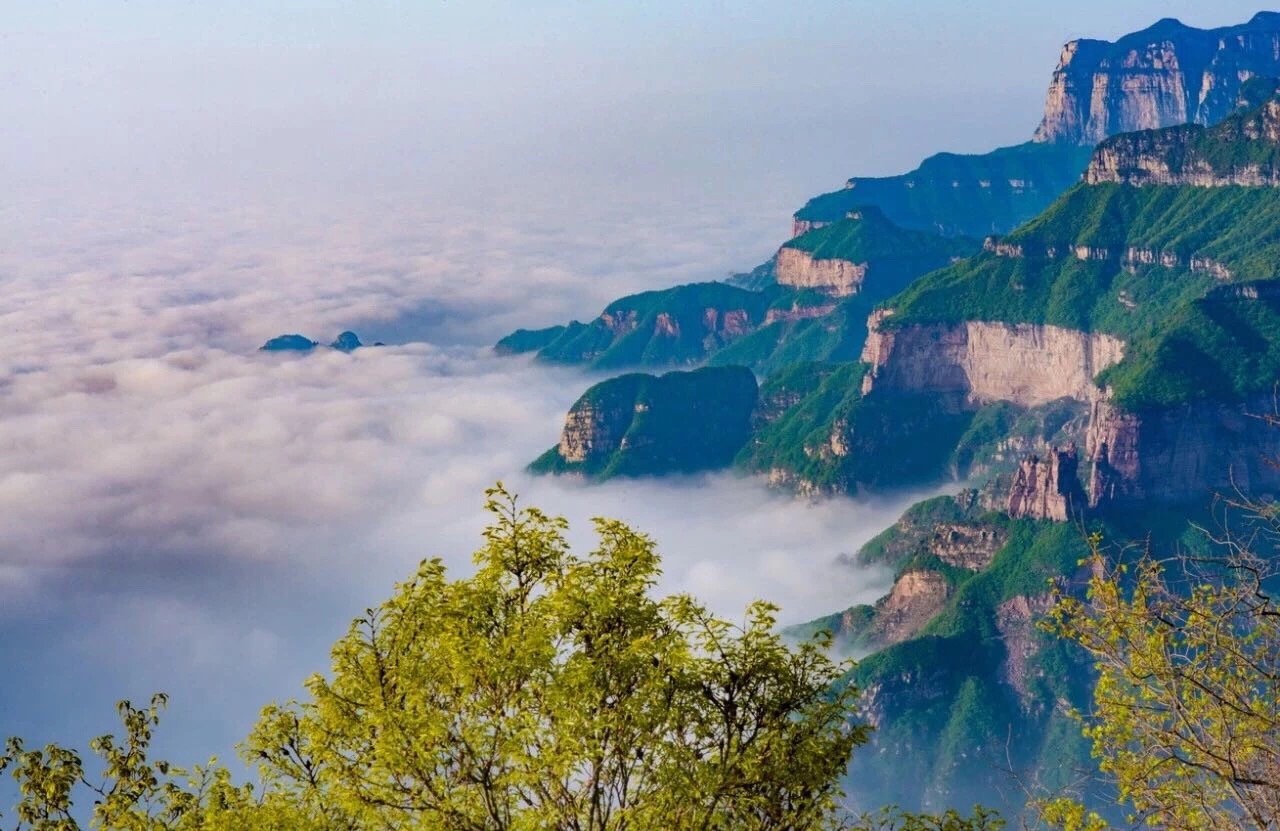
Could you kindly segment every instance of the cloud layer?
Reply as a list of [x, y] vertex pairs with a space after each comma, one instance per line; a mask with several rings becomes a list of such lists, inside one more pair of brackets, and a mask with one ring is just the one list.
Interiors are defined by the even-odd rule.
[[[840, 570], [832, 562], [889, 523], [907, 502], [808, 504], [727, 475], [596, 487], [524, 477], [521, 466], [554, 441], [566, 409], [591, 380], [581, 374], [493, 356], [486, 345], [509, 328], [590, 315], [621, 292], [719, 276], [772, 237], [773, 219], [747, 222], [726, 202], [679, 210], [656, 195], [569, 225], [537, 195], [483, 208], [351, 198], [318, 206], [264, 197], [249, 203], [170, 199], [148, 204], [132, 193], [124, 201], [51, 201], [6, 225], [0, 240], [0, 323], [6, 334], [0, 377], [0, 653], [14, 680], [0, 689], [1, 732], [76, 741], [109, 727], [113, 700], [167, 690], [175, 704], [161, 744], [181, 760], [228, 753], [264, 702], [296, 694], [305, 675], [325, 668], [327, 648], [359, 610], [382, 599], [421, 557], [439, 555], [464, 574], [484, 523], [481, 491], [501, 477], [532, 501], [575, 522], [575, 542], [590, 545], [589, 517], [617, 515], [658, 538], [665, 556], [664, 591], [690, 590], [728, 614], [760, 595], [781, 603], [790, 622], [874, 598], [885, 587], [886, 575]], [[261, 354], [255, 348], [270, 336], [296, 330], [325, 341], [347, 327], [402, 344], [348, 354], [324, 350], [305, 356]]]

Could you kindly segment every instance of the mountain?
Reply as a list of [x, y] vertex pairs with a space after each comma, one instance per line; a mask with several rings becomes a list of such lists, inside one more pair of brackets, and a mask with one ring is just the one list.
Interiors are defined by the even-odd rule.
[[1114, 134], [1192, 123], [1210, 126], [1228, 115], [1236, 108], [1242, 84], [1252, 77], [1280, 77], [1280, 12], [1261, 12], [1244, 24], [1207, 30], [1192, 28], [1170, 17], [1113, 42], [1089, 39], [1072, 40], [1064, 47], [1047, 94], [1044, 115], [1034, 137], [1035, 142], [1092, 145]]
[[976, 251], [980, 242], [903, 229], [890, 222], [877, 209], [868, 209], [787, 242], [778, 252], [766, 285], [756, 291], [721, 283], [696, 283], [629, 296], [613, 302], [594, 321], [512, 332], [494, 346], [502, 354], [534, 353], [540, 361], [583, 365], [596, 369], [681, 366], [705, 362], [746, 365], [765, 373], [797, 361], [855, 360], [866, 337], [866, 316], [875, 303], [898, 292], [919, 276]]
[[872, 292], [879, 296], [888, 296], [898, 292], [919, 276], [976, 252], [980, 245], [975, 239], [942, 237], [937, 234], [901, 228], [888, 220], [880, 208], [868, 207], [852, 211], [839, 220], [801, 234], [782, 246], [775, 257], [774, 278], [779, 285], [800, 289], [811, 288], [836, 297]]
[[932, 231], [943, 235], [979, 237], [1008, 231], [1040, 212], [1080, 177], [1090, 156], [1090, 149], [1073, 145], [1030, 142], [982, 154], [966, 155], [945, 152], [930, 157], [909, 173], [886, 177], [851, 177], [843, 189], [812, 198], [793, 217], [794, 236], [844, 218], [849, 212], [876, 207], [891, 221], [907, 229]]
[[[553, 450], [535, 466], [603, 475], [731, 466], [800, 493], [827, 496], [956, 479], [973, 484], [961, 494], [920, 502], [853, 558], [894, 572], [893, 588], [876, 603], [834, 610], [793, 631], [829, 630], [841, 648], [862, 658], [847, 679], [865, 691], [862, 715], [875, 725], [874, 752], [855, 757], [845, 786], [856, 801], [933, 808], [979, 801], [1017, 809], [1021, 798], [1010, 772], [1052, 788], [1095, 768], [1068, 710], [1086, 704], [1091, 675], [1077, 654], [1035, 628], [1053, 589], [1078, 592], [1087, 576], [1078, 567], [1089, 533], [1159, 555], [1200, 550], [1206, 539], [1188, 521], [1216, 528], [1208, 510], [1215, 493], [1239, 488], [1258, 496], [1280, 493], [1280, 430], [1269, 423], [1280, 375], [1280, 109], [1275, 81], [1257, 76], [1278, 16], [1266, 14], [1207, 39], [1200, 70], [1188, 74], [1196, 31], [1168, 21], [1104, 47], [1076, 45], [1072, 61], [1111, 50], [1120, 57], [1097, 58], [1099, 114], [1110, 106], [1113, 84], [1131, 92], [1108, 116], [1084, 119], [1111, 133], [1133, 119], [1174, 117], [1171, 101], [1151, 93], [1199, 77], [1193, 123], [1107, 136], [1093, 151], [1062, 137], [1026, 147], [1078, 154], [1081, 176], [1016, 224], [975, 243], [943, 236], [962, 208], [941, 198], [946, 180], [919, 185], [921, 226], [912, 227], [882, 201], [849, 201], [805, 226], [750, 278], [768, 306], [755, 327], [703, 354], [710, 365], [743, 364], [765, 375], [752, 395], [727, 396], [718, 410], [709, 381], [666, 387], [650, 376], [622, 376], [616, 398], [595, 396], [569, 417], [560, 447], [599, 447], [598, 460], [567, 462], [568, 453]], [[682, 413], [660, 440], [631, 441], [634, 423], [655, 410]], [[946, 258], [935, 268], [885, 268], [920, 254]], [[702, 445], [728, 421], [738, 428], [710, 454]], [[972, 214], [986, 224], [993, 214], [977, 200]]]
[[749, 437], [750, 419], [758, 398], [755, 375], [741, 366], [668, 373], [661, 376], [630, 374], [611, 378], [590, 388], [570, 409], [559, 443], [530, 466], [531, 471], [546, 473], [583, 473], [599, 479], [650, 474], [685, 473], [725, 467]]
[[586, 324], [578, 322], [537, 331], [521, 330], [500, 340], [495, 349], [504, 353], [534, 351], [539, 359], [557, 363], [577, 363], [600, 369], [634, 366], [666, 366], [701, 362], [717, 349], [763, 326], [771, 308], [783, 293], [776, 290], [753, 292], [720, 283], [698, 283], [624, 297], [610, 304], [596, 319]]

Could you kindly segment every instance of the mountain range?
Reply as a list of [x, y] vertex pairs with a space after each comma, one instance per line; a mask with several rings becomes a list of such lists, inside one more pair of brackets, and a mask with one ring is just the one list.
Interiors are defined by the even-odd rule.
[[1215, 494], [1238, 487], [1258, 495], [1280, 491], [1280, 433], [1261, 416], [1274, 412], [1280, 361], [1280, 14], [1265, 12], [1240, 25], [1202, 31], [1169, 19], [1115, 41], [1068, 42], [1052, 75], [1041, 122], [1030, 141], [981, 155], [938, 154], [903, 176], [850, 179], [844, 188], [809, 200], [793, 217], [793, 234], [767, 263], [728, 282], [687, 285], [619, 299], [594, 320], [512, 333], [498, 350], [598, 369], [666, 369], [662, 376], [631, 372], [596, 384], [571, 408], [560, 442], [532, 465], [536, 471], [606, 478], [729, 468], [763, 476], [770, 484], [812, 496], [858, 494], [952, 479], [965, 485], [959, 494], [921, 502], [852, 558], [894, 570], [894, 588], [876, 604], [829, 611], [795, 631], [824, 628], [861, 660], [849, 678], [865, 691], [863, 713], [876, 727], [874, 752], [855, 759], [846, 783], [852, 797], [924, 807], [1018, 799], [1012, 778], [1055, 785], [1093, 764], [1068, 710], [1086, 700], [1090, 674], [1075, 653], [1039, 634], [1034, 622], [1047, 606], [1050, 588], [1080, 586], [1085, 529], [1170, 550], [1203, 543], [1188, 520], [1204, 520]]

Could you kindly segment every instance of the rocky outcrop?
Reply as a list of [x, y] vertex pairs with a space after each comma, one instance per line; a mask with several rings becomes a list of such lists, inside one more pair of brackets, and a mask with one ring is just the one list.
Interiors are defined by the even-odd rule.
[[837, 309], [834, 303], [813, 305], [794, 305], [788, 308], [770, 308], [766, 314], [764, 322], [765, 326], [778, 322], [793, 323], [805, 320], [824, 317]]
[[840, 259], [819, 259], [807, 252], [795, 248], [783, 247], [777, 254], [776, 279], [779, 284], [799, 289], [815, 289], [836, 297], [850, 296], [859, 292], [867, 275], [868, 268], [866, 263], [857, 263]]
[[1217, 127], [1207, 128], [1195, 125], [1116, 136], [1098, 146], [1085, 173], [1085, 180], [1090, 184], [1121, 183], [1133, 186], [1153, 185], [1207, 187], [1237, 186], [1254, 187], [1275, 187], [1280, 185], [1280, 100], [1272, 98], [1250, 112], [1231, 117]]
[[1185, 268], [1196, 273], [1206, 273], [1224, 281], [1233, 278], [1233, 272], [1225, 265], [1210, 257], [1197, 254], [1187, 255], [1172, 251], [1133, 246], [1107, 246], [1083, 245], [1066, 242], [1054, 244], [1020, 240], [1013, 242], [994, 237], [984, 239], [983, 251], [997, 257], [1011, 259], [1035, 258], [1052, 260], [1062, 256], [1069, 256], [1081, 261], [1110, 262], [1119, 261], [1125, 269], [1132, 271], [1140, 266], [1157, 265], [1167, 268]]
[[924, 570], [912, 570], [904, 573], [896, 580], [890, 593], [876, 604], [869, 640], [880, 646], [890, 645], [903, 641], [919, 632], [941, 609], [950, 595], [950, 585], [939, 572]]
[[1230, 493], [1238, 489], [1256, 494], [1280, 489], [1280, 469], [1273, 463], [1280, 458], [1280, 428], [1265, 416], [1275, 412], [1275, 401], [1271, 395], [1261, 395], [1241, 403], [1201, 401], [1163, 410], [1138, 414], [1125, 412], [1107, 401], [1095, 401], [1086, 436], [1086, 451], [1091, 467], [1089, 477], [1089, 501], [1092, 506], [1112, 506], [1144, 500], [1175, 501], [1200, 498], [1212, 491]]
[[1046, 614], [1053, 604], [1052, 595], [1043, 594], [1030, 597], [1021, 594], [999, 604], [996, 609], [996, 625], [1005, 648], [1005, 657], [1000, 668], [1000, 679], [1014, 690], [1024, 711], [1032, 710], [1037, 702], [1031, 686], [1032, 677], [1031, 663], [1038, 651], [1036, 622]]
[[743, 367], [717, 367], [662, 375], [628, 374], [608, 379], [590, 388], [568, 411], [559, 442], [529, 466], [536, 473], [577, 473], [596, 478], [684, 473], [727, 466], [749, 438], [758, 392], [754, 373]]
[[1045, 456], [1035, 455], [1023, 461], [1013, 476], [1006, 505], [1007, 514], [1013, 518], [1045, 519], [1062, 522], [1077, 517], [1088, 503], [1078, 475], [1079, 460], [1075, 445], [1070, 445], [1064, 448], [1049, 448]]
[[1251, 78], [1280, 76], [1280, 14], [1266, 12], [1241, 25], [1209, 30], [1191, 28], [1173, 19], [1164, 19], [1146, 30], [1126, 36], [1115, 43], [1086, 39], [1069, 42], [1063, 49], [1047, 93], [1043, 119], [1034, 136], [1034, 141], [1091, 145], [1118, 133], [1160, 128], [1185, 123], [1214, 124], [1233, 112], [1243, 84]]
[[949, 565], [974, 571], [978, 571], [988, 566], [1007, 539], [1007, 533], [999, 526], [975, 523], [941, 523], [934, 527], [934, 533], [927, 543], [927, 551]]
[[1064, 398], [1093, 402], [1101, 394], [1092, 380], [1100, 371], [1120, 361], [1124, 354], [1124, 342], [1110, 335], [1077, 331], [1056, 326], [972, 321], [955, 324], [910, 325], [895, 329], [884, 325], [891, 311], [883, 309], [872, 314], [868, 322], [869, 334], [861, 358], [872, 367], [862, 382], [864, 395], [877, 388], [943, 394], [970, 406], [1001, 401], [1029, 407]]
[[792, 234], [792, 238], [798, 237], [813, 230], [824, 227], [832, 223], [831, 221], [815, 220], [793, 219]]

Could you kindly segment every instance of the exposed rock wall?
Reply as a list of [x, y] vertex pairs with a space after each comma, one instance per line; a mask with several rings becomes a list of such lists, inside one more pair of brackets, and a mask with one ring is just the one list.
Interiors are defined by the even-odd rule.
[[1007, 514], [1014, 518], [1046, 519], [1061, 522], [1072, 518], [1085, 508], [1087, 501], [1078, 476], [1078, 455], [1074, 444], [1064, 448], [1050, 448], [1044, 456], [1035, 455], [1021, 462], [1013, 477], [1006, 505]]
[[802, 289], [807, 288], [816, 289], [837, 297], [853, 295], [860, 291], [868, 270], [867, 264], [837, 259], [817, 259], [807, 252], [793, 248], [783, 247], [777, 254], [776, 279], [779, 284]]
[[1036, 632], [1036, 621], [1047, 613], [1053, 602], [1050, 594], [1031, 596], [1018, 595], [998, 605], [996, 612], [996, 624], [1005, 648], [1005, 657], [1000, 670], [1001, 680], [1013, 688], [1024, 710], [1032, 709], [1035, 698], [1031, 685], [1031, 661], [1038, 651]]
[[913, 570], [904, 573], [898, 578], [889, 594], [876, 604], [875, 616], [872, 628], [872, 638], [875, 643], [882, 646], [898, 643], [916, 634], [941, 610], [950, 594], [950, 587], [945, 578], [937, 572], [925, 570]]
[[1124, 342], [1110, 335], [1077, 331], [1055, 326], [971, 321], [962, 323], [887, 328], [882, 325], [890, 311], [874, 312], [868, 321], [869, 333], [861, 359], [872, 366], [863, 381], [864, 394], [880, 388], [954, 395], [970, 405], [1004, 401], [1030, 407], [1067, 397], [1090, 402], [1101, 395], [1092, 380], [1100, 371], [1120, 361], [1124, 354]]
[[793, 219], [792, 238], [796, 238], [808, 232], [832, 224], [828, 221]]
[[941, 523], [935, 526], [934, 532], [927, 544], [927, 551], [949, 565], [974, 571], [981, 570], [991, 563], [996, 553], [1003, 545], [1007, 537], [1005, 531], [997, 526], [972, 523]]
[[803, 320], [823, 317], [835, 311], [836, 307], [834, 303], [804, 306], [794, 305], [790, 308], [779, 308], [769, 309], [766, 314], [763, 325], [769, 325], [776, 322], [798, 322]]
[[1158, 128], [1189, 122], [1212, 125], [1232, 113], [1244, 82], [1253, 77], [1280, 77], [1280, 15], [1270, 12], [1257, 14], [1248, 24], [1211, 30], [1194, 29], [1169, 18], [1115, 43], [1088, 39], [1072, 41], [1064, 47], [1046, 95], [1044, 117], [1035, 134], [1034, 141], [1093, 144], [1118, 133]]
[[1127, 269], [1131, 270], [1144, 265], [1158, 265], [1168, 268], [1186, 268], [1193, 272], [1210, 274], [1219, 279], [1228, 280], [1234, 275], [1227, 266], [1209, 257], [1196, 254], [1187, 255], [1178, 252], [1133, 246], [1099, 246], [1079, 245], [1068, 242], [1056, 244], [1017, 242], [1011, 242], [995, 237], [989, 237], [984, 240], [983, 250], [997, 257], [1012, 259], [1036, 258], [1051, 259], [1067, 256], [1083, 261], [1118, 261]]
[[633, 403], [618, 401], [614, 407], [602, 402], [590, 402], [580, 401], [568, 412], [557, 448], [562, 460], [572, 463], [582, 463], [596, 457], [604, 456], [617, 450], [632, 418]]
[[[1155, 185], [1177, 185], [1201, 187], [1242, 186], [1255, 187], [1280, 185], [1280, 170], [1275, 151], [1280, 148], [1280, 100], [1272, 98], [1253, 112], [1234, 117], [1216, 127], [1208, 129], [1194, 125], [1165, 130], [1120, 135], [1103, 142], [1096, 150], [1085, 173], [1085, 180], [1091, 184], [1122, 183], [1134, 186]], [[1247, 147], [1253, 152], [1235, 157], [1218, 157], [1225, 146]]]
[[1260, 396], [1239, 404], [1199, 402], [1164, 411], [1139, 414], [1123, 412], [1107, 401], [1095, 402], [1086, 437], [1086, 452], [1091, 464], [1089, 492], [1091, 505], [1121, 504], [1144, 499], [1175, 501], [1199, 497], [1210, 491], [1231, 492], [1237, 488], [1255, 493], [1280, 489], [1280, 469], [1272, 463], [1280, 457], [1280, 428], [1264, 417], [1276, 411], [1272, 396]]

